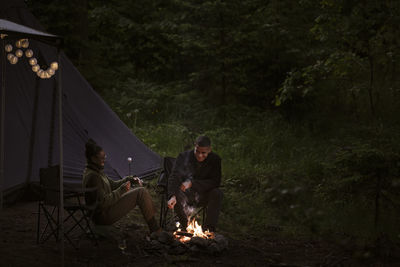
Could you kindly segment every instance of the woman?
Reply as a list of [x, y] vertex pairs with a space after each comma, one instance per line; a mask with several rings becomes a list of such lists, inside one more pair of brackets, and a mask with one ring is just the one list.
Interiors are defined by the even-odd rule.
[[[86, 196], [88, 203], [93, 203], [97, 200], [97, 206], [93, 215], [93, 220], [96, 224], [109, 225], [117, 221], [138, 205], [139, 206], [151, 232], [155, 231], [159, 232], [160, 228], [155, 218], [155, 211], [153, 202], [149, 193], [142, 185], [140, 179], [136, 177], [127, 177], [118, 181], [111, 180], [103, 171], [106, 157], [106, 155], [103, 149], [90, 139], [86, 144], [86, 148], [85, 152], [87, 163], [83, 176], [83, 184], [84, 188], [88, 188], [97, 187], [96, 194]], [[131, 182], [139, 185], [139, 187], [131, 189]]]

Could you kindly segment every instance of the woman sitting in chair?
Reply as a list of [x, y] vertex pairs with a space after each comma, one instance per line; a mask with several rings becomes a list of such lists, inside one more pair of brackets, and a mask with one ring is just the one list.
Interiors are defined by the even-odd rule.
[[[148, 225], [150, 232], [159, 231], [161, 230], [155, 218], [155, 210], [153, 202], [149, 193], [142, 185], [141, 180], [137, 177], [127, 177], [118, 181], [111, 180], [103, 171], [106, 157], [106, 155], [103, 149], [90, 139], [85, 145], [86, 149], [85, 152], [87, 163], [83, 176], [83, 188], [97, 188], [95, 194], [87, 196], [88, 204], [97, 202], [97, 206], [93, 215], [93, 220], [96, 224], [105, 225], [111, 225], [120, 219], [138, 205]], [[131, 183], [138, 184], [139, 187], [131, 188]]]

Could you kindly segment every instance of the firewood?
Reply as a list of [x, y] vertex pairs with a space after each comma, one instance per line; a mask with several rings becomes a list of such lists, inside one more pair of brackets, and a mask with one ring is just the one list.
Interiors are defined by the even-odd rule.
[[191, 237], [194, 235], [191, 233], [179, 231], [176, 231], [178, 232], [174, 233], [178, 236], [184, 236]]

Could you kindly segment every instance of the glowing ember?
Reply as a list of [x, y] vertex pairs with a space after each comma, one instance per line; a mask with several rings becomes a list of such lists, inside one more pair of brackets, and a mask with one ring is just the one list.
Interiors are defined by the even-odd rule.
[[183, 231], [179, 228], [180, 224], [179, 222], [175, 223], [178, 228], [178, 230], [174, 232], [174, 237], [180, 241], [181, 242], [186, 242], [190, 241], [192, 237], [198, 237], [206, 239], [213, 239], [215, 235], [207, 230], [203, 232], [202, 228], [197, 222], [194, 217], [193, 219], [189, 224], [186, 229], [187, 233], [188, 233], [192, 236], [183, 236], [179, 234], [179, 232]]

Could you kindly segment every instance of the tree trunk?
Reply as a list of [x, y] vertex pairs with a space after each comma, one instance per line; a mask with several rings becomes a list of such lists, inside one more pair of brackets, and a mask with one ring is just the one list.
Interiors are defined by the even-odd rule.
[[77, 40], [81, 43], [79, 50], [78, 61], [78, 67], [85, 65], [85, 61], [88, 57], [88, 52], [89, 48], [87, 44], [89, 39], [88, 36], [88, 0], [73, 0], [72, 4], [74, 5], [75, 9], [75, 15], [74, 32], [75, 30]]
[[368, 89], [369, 100], [370, 104], [370, 108], [372, 116], [375, 117], [375, 110], [373, 97], [373, 93], [374, 85], [373, 86], [374, 80], [374, 64], [372, 56], [369, 56], [370, 74], [370, 81]]
[[226, 103], [226, 93], [227, 89], [226, 80], [226, 76], [225, 55], [225, 42], [226, 44], [225, 37], [224, 18], [222, 13], [220, 10], [219, 14], [220, 22], [220, 48], [221, 54], [220, 52], [221, 68], [220, 70], [221, 74], [221, 97], [220, 104], [225, 105]]

